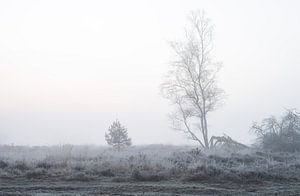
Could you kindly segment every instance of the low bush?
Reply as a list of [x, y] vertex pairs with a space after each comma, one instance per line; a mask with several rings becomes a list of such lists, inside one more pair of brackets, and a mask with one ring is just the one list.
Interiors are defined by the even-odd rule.
[[50, 169], [52, 165], [50, 163], [44, 162], [39, 162], [36, 164], [36, 168]]
[[17, 169], [22, 171], [26, 170], [30, 169], [29, 168], [25, 162], [26, 161], [17, 161], [17, 163], [16, 161], [14, 165], [12, 165], [12, 166]]
[[0, 169], [3, 169], [9, 166], [10, 165], [6, 162], [2, 160], [0, 160]]
[[138, 171], [140, 170], [133, 170], [131, 176], [132, 179], [136, 181], [159, 181], [166, 180], [166, 176], [165, 176], [161, 174], [154, 174], [143, 172]]
[[258, 137], [258, 143], [263, 149], [275, 152], [300, 152], [300, 116], [298, 112], [294, 110], [288, 110], [280, 119], [276, 119], [276, 118], [272, 116], [268, 118], [263, 119], [260, 124], [256, 123], [253, 124], [251, 129]]
[[25, 176], [27, 177], [25, 178], [34, 179], [41, 179], [47, 177], [48, 177], [47, 174], [47, 172], [43, 169], [33, 169], [35, 170], [31, 170], [27, 172], [26, 172]]
[[114, 177], [115, 175], [112, 171], [111, 169], [106, 169], [108, 170], [104, 170], [100, 172], [101, 175], [107, 177]]

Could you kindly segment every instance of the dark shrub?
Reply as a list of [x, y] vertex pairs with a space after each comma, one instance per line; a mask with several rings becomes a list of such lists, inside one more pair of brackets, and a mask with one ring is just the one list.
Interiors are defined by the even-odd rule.
[[191, 174], [186, 176], [185, 179], [185, 180], [190, 181], [205, 181], [210, 180], [208, 176], [203, 173], [194, 173], [196, 174]]
[[111, 169], [106, 169], [108, 170], [104, 170], [99, 173], [103, 176], [110, 177], [114, 177], [115, 175], [112, 171]]
[[114, 182], [128, 182], [130, 179], [123, 177], [114, 177], [114, 179], [113, 177], [111, 181]]
[[29, 171], [27, 172], [25, 176], [30, 179], [40, 179], [45, 177], [46, 175], [46, 171], [43, 169], [35, 169], [37, 170]]
[[208, 176], [208, 177], [212, 177], [219, 176], [222, 172], [222, 170], [210, 165], [208, 166], [201, 166], [196, 168], [195, 172], [198, 173], [202, 173]]
[[295, 165], [295, 169], [300, 169], [300, 164], [298, 163], [296, 164]]
[[50, 169], [51, 168], [51, 164], [46, 162], [40, 162], [36, 164], [36, 168]]
[[216, 163], [224, 163], [228, 162], [228, 158], [227, 157], [223, 157], [216, 155], [209, 155], [208, 158], [212, 160], [216, 161]]
[[84, 169], [84, 167], [80, 165], [76, 165], [74, 168], [75, 171], [83, 171]]
[[133, 170], [131, 177], [133, 180], [140, 181], [159, 181], [164, 180], [167, 178], [164, 175], [160, 174], [150, 174], [142, 173], [138, 170]]
[[22, 170], [28, 170], [29, 169], [25, 162], [23, 161], [17, 161], [14, 166], [14, 168], [24, 171]]
[[161, 181], [166, 179], [166, 177], [160, 174], [147, 174], [149, 175], [144, 175], [143, 177], [143, 181], [151, 181], [156, 182]]
[[271, 177], [264, 172], [256, 171], [247, 171], [245, 172], [241, 172], [239, 175], [241, 179], [241, 180], [249, 182], [259, 182], [263, 180], [267, 180]]
[[248, 155], [249, 154], [242, 155], [244, 154], [232, 154], [230, 158], [233, 161], [237, 162], [239, 164], [252, 164], [256, 161], [256, 157]]
[[190, 171], [186, 176], [185, 179], [189, 181], [212, 181], [210, 180], [218, 181], [222, 179], [224, 175], [224, 171], [213, 166], [200, 166], [195, 169]]
[[142, 176], [139, 170], [135, 169], [136, 170], [133, 170], [131, 175], [132, 179], [136, 180], [140, 180], [142, 177]]
[[8, 163], [2, 160], [0, 160], [0, 168], [2, 169], [8, 167]]
[[298, 112], [294, 110], [288, 110], [285, 115], [278, 119], [274, 117], [265, 118], [260, 124], [256, 123], [253, 124], [251, 130], [258, 136], [258, 140], [261, 147], [267, 150], [273, 151], [290, 152], [300, 152], [300, 116]]
[[272, 151], [294, 152], [300, 152], [300, 133], [299, 133], [295, 131], [288, 131], [288, 132], [277, 134], [267, 134], [263, 139], [262, 144], [265, 149], [268, 149]]

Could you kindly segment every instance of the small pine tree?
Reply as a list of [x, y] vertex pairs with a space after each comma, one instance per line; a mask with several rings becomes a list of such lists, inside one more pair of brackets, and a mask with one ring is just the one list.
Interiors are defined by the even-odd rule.
[[117, 120], [112, 123], [113, 124], [109, 127], [108, 132], [109, 133], [105, 133], [105, 138], [108, 144], [109, 145], [110, 145], [119, 151], [120, 150], [125, 147], [127, 147], [131, 145], [131, 138], [128, 137], [127, 129], [123, 126], [122, 127], [121, 123]]

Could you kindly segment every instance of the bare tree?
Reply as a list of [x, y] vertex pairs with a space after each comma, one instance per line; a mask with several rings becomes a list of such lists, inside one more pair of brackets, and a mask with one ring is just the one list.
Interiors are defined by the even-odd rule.
[[189, 25], [185, 32], [185, 39], [182, 41], [169, 42], [171, 47], [175, 53], [175, 60], [171, 62], [171, 67], [166, 77], [166, 81], [161, 86], [163, 96], [171, 101], [176, 106], [176, 110], [170, 115], [173, 123], [173, 127], [177, 130], [184, 131], [190, 139], [197, 141], [203, 148], [210, 148], [210, 143], [214, 142], [209, 140], [209, 134], [207, 118], [209, 113], [216, 109], [223, 97], [224, 91], [218, 87], [216, 78], [217, 74], [221, 67], [221, 63], [215, 61], [212, 54], [213, 46], [213, 41], [212, 36], [213, 30], [213, 26], [211, 22], [206, 16], [204, 11], [191, 12], [189, 16]]
[[105, 133], [105, 138], [108, 144], [112, 146], [118, 150], [118, 151], [125, 147], [130, 146], [131, 144], [131, 138], [128, 137], [127, 129], [123, 126], [122, 127], [121, 123], [117, 120], [112, 123], [113, 124], [109, 127], [108, 132], [109, 133]]
[[294, 109], [288, 109], [282, 117], [278, 119], [273, 116], [263, 119], [261, 123], [253, 123], [251, 130], [253, 132], [258, 136], [258, 141], [262, 148], [269, 150], [277, 151], [281, 151], [300, 152], [300, 114]]

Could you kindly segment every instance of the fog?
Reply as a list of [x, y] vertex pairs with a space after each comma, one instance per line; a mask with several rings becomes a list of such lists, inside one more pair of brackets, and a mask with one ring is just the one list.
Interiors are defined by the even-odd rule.
[[223, 106], [209, 115], [209, 125], [212, 134], [219, 135], [225, 133], [245, 144], [253, 143], [254, 136], [248, 131], [253, 121], [259, 121], [268, 115], [279, 115], [287, 108], [300, 108], [300, 93], [297, 79], [300, 75], [300, 61], [299, 57], [300, 43], [300, 5], [299, 1], [199, 1], [181, 1], [177, 0], [155, 1], [71, 1], [1, 1], [0, 6], [0, 144], [35, 145], [48, 145], [68, 143], [75, 144], [90, 144], [105, 145], [104, 135], [111, 123], [117, 119], [128, 128], [128, 133], [134, 145], [159, 143], [166, 144], [194, 144], [182, 134], [171, 129], [167, 115], [172, 109], [170, 103], [161, 97], [159, 87], [167, 70], [173, 54], [168, 44], [169, 40], [180, 39], [184, 33], [187, 15], [191, 10], [204, 9], [214, 25], [215, 58], [223, 62], [223, 68], [220, 72], [219, 85], [227, 92]]

